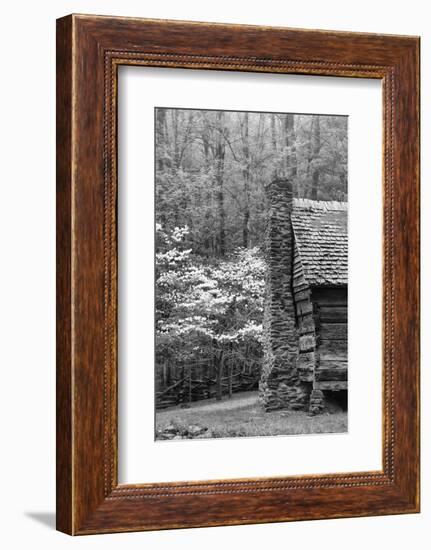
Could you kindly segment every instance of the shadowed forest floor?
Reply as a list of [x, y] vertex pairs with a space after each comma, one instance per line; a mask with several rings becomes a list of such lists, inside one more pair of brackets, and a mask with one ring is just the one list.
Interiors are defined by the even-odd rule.
[[332, 406], [332, 412], [327, 412], [317, 416], [310, 416], [305, 412], [288, 411], [284, 410], [270, 412], [266, 412], [262, 409], [257, 400], [257, 392], [245, 392], [234, 395], [231, 399], [226, 398], [222, 401], [216, 401], [194, 402], [190, 408], [174, 408], [156, 412], [156, 439], [196, 439], [285, 435], [304, 434], [335, 433], [347, 432], [347, 412], [336, 406]]

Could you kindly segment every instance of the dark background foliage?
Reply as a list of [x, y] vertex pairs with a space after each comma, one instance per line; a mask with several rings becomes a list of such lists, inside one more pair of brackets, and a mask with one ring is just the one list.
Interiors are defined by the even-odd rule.
[[274, 168], [284, 161], [294, 185], [294, 196], [322, 200], [347, 201], [347, 117], [332, 116], [188, 110], [157, 108], [156, 113], [156, 218], [165, 230], [187, 225], [189, 229], [188, 239], [193, 245], [194, 252], [202, 256], [220, 257], [239, 246], [246, 248], [262, 244], [265, 208], [264, 186], [273, 176]]

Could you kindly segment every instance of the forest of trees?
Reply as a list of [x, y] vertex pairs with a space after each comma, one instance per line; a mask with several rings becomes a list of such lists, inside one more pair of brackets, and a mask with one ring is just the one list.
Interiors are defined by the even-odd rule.
[[255, 388], [258, 382], [262, 354], [260, 341], [262, 329], [265, 266], [261, 249], [264, 234], [265, 212], [265, 185], [279, 175], [293, 179], [294, 196], [322, 200], [347, 200], [347, 117], [329, 116], [190, 110], [156, 108], [156, 386], [158, 407], [214, 396], [218, 398], [237, 390]]

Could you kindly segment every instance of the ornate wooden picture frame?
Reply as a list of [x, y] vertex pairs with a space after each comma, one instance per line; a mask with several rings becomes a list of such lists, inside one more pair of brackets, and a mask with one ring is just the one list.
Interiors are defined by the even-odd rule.
[[[57, 529], [69, 534], [83, 534], [407, 513], [419, 512], [419, 38], [413, 37], [369, 34], [75, 15], [57, 20]], [[312, 75], [381, 79], [383, 86], [384, 169], [383, 180], [384, 223], [383, 282], [383, 412], [382, 471], [319, 475], [125, 485], [118, 483], [117, 342], [117, 73], [119, 65]]]

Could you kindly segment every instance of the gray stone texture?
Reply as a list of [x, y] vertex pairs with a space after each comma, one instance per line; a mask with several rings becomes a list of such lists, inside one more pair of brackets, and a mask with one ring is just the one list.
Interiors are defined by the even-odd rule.
[[311, 385], [300, 380], [298, 374], [298, 364], [299, 342], [295, 319], [295, 306], [292, 291], [294, 237], [292, 227], [292, 206], [293, 202], [291, 181], [284, 179], [275, 179], [267, 188], [268, 209], [265, 239], [265, 250], [267, 266], [266, 295], [264, 317], [264, 361], [260, 386], [260, 401], [266, 410], [286, 409], [297, 410], [308, 410]]

